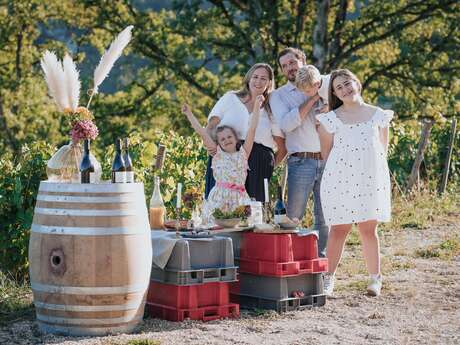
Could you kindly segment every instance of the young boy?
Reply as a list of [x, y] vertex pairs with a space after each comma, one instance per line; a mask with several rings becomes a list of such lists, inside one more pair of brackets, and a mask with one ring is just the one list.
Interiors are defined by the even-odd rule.
[[295, 86], [306, 95], [311, 97], [317, 94], [319, 95], [323, 106], [320, 110], [320, 112], [327, 112], [328, 99], [329, 85], [330, 75], [321, 75], [319, 71], [315, 66], [311, 65], [305, 65], [298, 69], [295, 81]]

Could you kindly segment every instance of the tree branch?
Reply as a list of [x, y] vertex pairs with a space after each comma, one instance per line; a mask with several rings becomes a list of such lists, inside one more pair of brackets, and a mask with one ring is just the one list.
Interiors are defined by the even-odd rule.
[[339, 6], [334, 23], [333, 34], [334, 32], [334, 39], [330, 47], [329, 56], [338, 56], [341, 52], [341, 38], [346, 16], [349, 0], [340, 0]]
[[246, 48], [249, 54], [255, 59], [256, 55], [254, 51], [253, 50], [251, 42], [248, 41], [248, 37], [247, 33], [243, 32], [234, 22], [233, 19], [224, 4], [223, 1], [214, 0], [210, 0], [211, 4], [212, 3], [221, 10], [228, 23], [229, 27], [238, 33], [239, 37], [244, 41], [244, 46], [246, 46]]
[[145, 94], [140, 98], [135, 100], [135, 104], [120, 110], [114, 113], [110, 113], [115, 116], [126, 116], [131, 114], [135, 112], [136, 109], [139, 109], [140, 105], [142, 105], [145, 101], [156, 93], [160, 88], [163, 84], [167, 77], [163, 76], [156, 82], [156, 83], [154, 87], [151, 89], [146, 88], [145, 86], [137, 82], [133, 82], [132, 84], [142, 88], [143, 90], [144, 88]]
[[[328, 65], [334, 67], [341, 61], [347, 58], [354, 52], [368, 45], [385, 39], [392, 36], [397, 33], [402, 31], [407, 28], [410, 27], [419, 22], [435, 15], [435, 10], [447, 7], [452, 4], [458, 2], [455, 0], [451, 0], [447, 2], [430, 7], [419, 13], [419, 16], [411, 20], [398, 24], [393, 27], [388, 31], [382, 34], [375, 36], [369, 38], [355, 45], [350, 47], [345, 51], [328, 61]], [[399, 15], [402, 16], [401, 12]]]

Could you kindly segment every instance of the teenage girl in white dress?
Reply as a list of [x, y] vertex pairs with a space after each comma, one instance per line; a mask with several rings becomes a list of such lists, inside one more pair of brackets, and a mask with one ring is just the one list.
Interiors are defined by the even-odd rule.
[[321, 197], [325, 222], [331, 227], [327, 247], [327, 256], [329, 260], [329, 274], [325, 275], [325, 293], [331, 295], [334, 287], [334, 275], [342, 254], [346, 238], [353, 224], [357, 224], [362, 242], [363, 254], [370, 277], [370, 283], [367, 288], [368, 294], [375, 296], [380, 294], [382, 279], [380, 268], [380, 252], [377, 231], [377, 222], [389, 222], [391, 215], [390, 176], [387, 162], [388, 128], [393, 112], [384, 110], [364, 102], [361, 96], [361, 83], [353, 73], [345, 69], [333, 71], [330, 80], [329, 105], [331, 111], [317, 116], [320, 123], [319, 131], [322, 156], [326, 161], [321, 184]]

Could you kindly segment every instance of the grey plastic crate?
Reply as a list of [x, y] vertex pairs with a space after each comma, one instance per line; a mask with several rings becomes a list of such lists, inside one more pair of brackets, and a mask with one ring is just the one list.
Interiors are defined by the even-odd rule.
[[169, 270], [163, 270], [157, 267], [152, 267], [151, 276], [151, 280], [163, 283], [178, 285], [193, 285], [211, 282], [232, 282], [237, 280], [237, 267], [209, 268], [198, 270], [181, 271]]
[[323, 281], [321, 273], [315, 274], [303, 274], [295, 276], [283, 277], [262, 276], [244, 273], [239, 273], [239, 290], [238, 294], [253, 296], [265, 299], [282, 300], [292, 298], [292, 293], [295, 291], [301, 291], [306, 296], [323, 295]]
[[324, 306], [326, 302], [326, 295], [323, 294], [306, 296], [301, 298], [275, 299], [270, 299], [246, 295], [235, 295], [231, 294], [230, 299], [232, 302], [240, 304], [240, 308], [251, 309], [267, 309], [274, 310], [280, 313], [297, 310], [305, 309], [307, 308]]
[[241, 249], [243, 234], [247, 231], [235, 231], [233, 232], [223, 232], [219, 233], [219, 236], [222, 236], [227, 237], [232, 239], [233, 245], [233, 254], [235, 258], [240, 256], [240, 247]]
[[[196, 270], [208, 268], [230, 267], [234, 267], [234, 261], [232, 241], [231, 239], [226, 237], [217, 236], [212, 238], [202, 239], [182, 239], [176, 242], [167, 264], [165, 270], [185, 271]], [[154, 263], [152, 268], [158, 268]]]

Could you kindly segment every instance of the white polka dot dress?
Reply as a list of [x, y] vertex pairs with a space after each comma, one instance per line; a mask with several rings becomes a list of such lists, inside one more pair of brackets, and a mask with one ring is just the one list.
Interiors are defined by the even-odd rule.
[[389, 221], [391, 217], [391, 187], [389, 171], [385, 152], [379, 136], [379, 128], [388, 127], [394, 113], [378, 108], [371, 118], [365, 122], [354, 124], [344, 124], [336, 115], [334, 111], [318, 115], [317, 118], [328, 133], [334, 133], [333, 146], [327, 160], [322, 177], [320, 190], [321, 202], [326, 225], [350, 224], [371, 220], [383, 222]]

